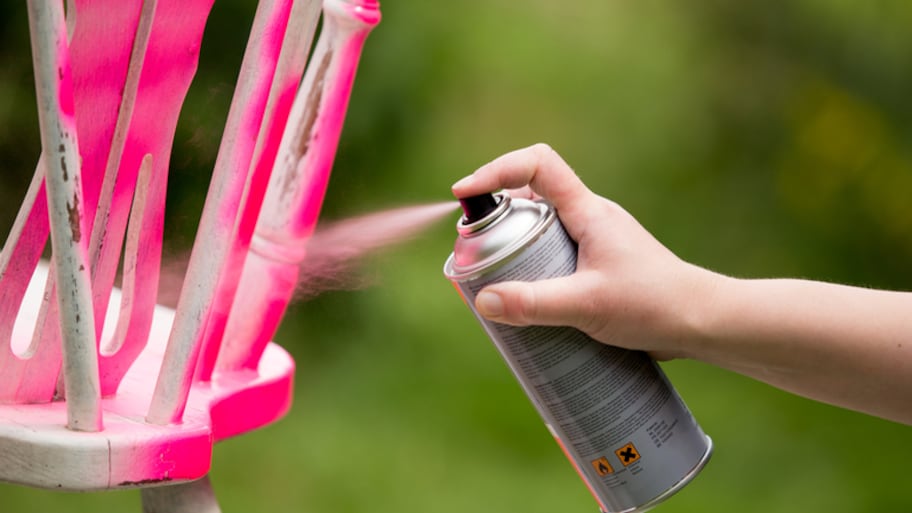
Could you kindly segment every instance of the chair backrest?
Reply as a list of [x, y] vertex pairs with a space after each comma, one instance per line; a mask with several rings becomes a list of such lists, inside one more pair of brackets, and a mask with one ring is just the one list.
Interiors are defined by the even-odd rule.
[[[29, 1], [29, 17], [43, 151], [33, 179], [0, 258], [0, 480], [41, 487], [85, 490], [187, 483], [207, 475], [213, 442], [260, 427], [279, 418], [290, 406], [294, 361], [271, 340], [291, 297], [305, 242], [316, 225], [364, 39], [381, 17], [375, 0], [262, 0], [258, 5], [180, 297], [174, 310], [156, 305], [161, 255], [167, 173], [178, 115], [196, 68], [203, 31], [213, 0], [76, 0], [69, 3]], [[172, 506], [172, 497], [189, 497], [188, 510], [201, 510], [196, 500], [211, 493], [162, 486], [143, 492], [148, 511]], [[311, 42], [322, 13], [323, 26], [311, 56]], [[40, 262], [49, 236], [51, 249], [50, 263]], [[118, 266], [122, 267], [121, 289], [114, 288]]]

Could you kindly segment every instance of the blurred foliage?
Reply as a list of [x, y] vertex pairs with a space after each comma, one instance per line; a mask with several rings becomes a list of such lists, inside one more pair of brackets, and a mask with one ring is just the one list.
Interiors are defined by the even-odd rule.
[[[403, 204], [446, 199], [450, 183], [503, 152], [544, 140], [554, 146], [593, 189], [620, 202], [681, 257], [726, 273], [747, 276], [796, 276], [897, 289], [912, 289], [912, 105], [907, 96], [912, 87], [912, 3], [902, 0], [687, 1], [589, 2], [466, 0], [459, 3], [385, 2], [383, 21], [367, 41], [324, 210], [327, 219]], [[412, 242], [369, 261], [367, 270], [379, 285], [366, 290], [328, 293], [292, 308], [278, 338], [298, 359], [297, 401], [289, 417], [274, 426], [219, 445], [214, 456], [213, 481], [225, 511], [429, 512], [596, 511], [594, 504], [477, 325], [440, 273], [454, 235], [448, 222]], [[658, 509], [665, 512], [907, 511], [911, 505], [904, 488], [912, 454], [907, 427], [804, 400], [728, 372], [682, 360], [663, 365], [717, 447], [713, 461], [693, 483]], [[178, 253], [192, 241], [254, 8], [253, 2], [218, 0], [210, 17], [197, 78], [190, 92], [176, 138], [169, 186], [168, 247]], [[7, 206], [0, 214], [5, 234], [39, 154], [26, 18], [21, 2], [0, 5], [0, 198]], [[138, 493], [64, 494], [2, 485], [0, 511], [139, 511]]]

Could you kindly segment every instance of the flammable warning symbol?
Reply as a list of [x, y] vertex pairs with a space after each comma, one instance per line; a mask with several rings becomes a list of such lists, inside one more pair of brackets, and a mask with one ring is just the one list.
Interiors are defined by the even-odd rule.
[[599, 476], [603, 477], [613, 473], [613, 469], [605, 456], [601, 457], [601, 458], [591, 461], [591, 464]]
[[632, 442], [630, 442], [614, 452], [625, 467], [639, 460], [640, 458], [640, 454], [635, 447]]

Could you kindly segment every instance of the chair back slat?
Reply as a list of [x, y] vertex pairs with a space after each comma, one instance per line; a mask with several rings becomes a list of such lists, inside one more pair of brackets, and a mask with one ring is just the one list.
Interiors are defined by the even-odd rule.
[[[80, 60], [83, 55], [112, 55], [117, 63], [119, 79], [123, 66], [127, 63], [124, 77], [114, 83], [121, 83], [119, 104], [110, 101], [109, 107], [116, 107], [116, 115], [108, 143], [82, 150], [98, 167], [99, 174], [103, 163], [103, 176], [89, 248], [90, 255], [96, 332], [101, 334], [109, 299], [113, 288], [127, 227], [127, 222], [141, 167], [127, 144], [132, 122], [140, 124], [150, 120], [133, 120], [139, 86], [157, 2], [153, 0], [139, 1], [120, 2], [115, 8], [124, 11], [123, 17], [130, 21], [122, 32], [115, 29], [108, 10], [105, 16], [100, 16], [101, 11], [82, 12], [73, 43], [75, 58]], [[100, 132], [107, 137], [110, 127], [98, 127], [89, 120], [81, 122], [80, 132]], [[88, 100], [83, 96], [94, 95], [98, 87], [97, 83], [84, 80], [79, 101]], [[115, 51], [102, 51], [102, 45], [114, 47]], [[139, 9], [139, 20], [134, 19]]]
[[[89, 251], [92, 285], [83, 290], [92, 290], [95, 319], [95, 340], [103, 396], [115, 393], [121, 378], [147, 341], [152, 308], [155, 304], [160, 263], [168, 164], [178, 115], [196, 68], [199, 48], [211, 0], [201, 1], [195, 13], [186, 2], [142, 0], [76, 0], [70, 12], [71, 40], [68, 48], [72, 60], [73, 112], [80, 142], [87, 142], [81, 149], [82, 236], [91, 232]], [[46, 402], [65, 392], [65, 381], [60, 373], [59, 327], [56, 307], [45, 301], [31, 342], [15, 341], [17, 346], [29, 346], [27, 351], [0, 350], [0, 367], [5, 378], [0, 385], [0, 402]], [[0, 315], [0, 335], [11, 332], [21, 299], [49, 234], [43, 168], [40, 168], [3, 252], [1, 284], [5, 292]], [[130, 217], [135, 234], [125, 247], [123, 286], [125, 290], [113, 336], [101, 341], [102, 328]], [[136, 186], [145, 158], [150, 156], [145, 185]], [[52, 272], [45, 295], [52, 298], [57, 286]]]
[[5, 376], [0, 381], [0, 403], [16, 403], [18, 381], [11, 378], [21, 373], [15, 369], [24, 365], [24, 359], [34, 351], [31, 336], [20, 336], [21, 340], [14, 339], [14, 331], [24, 297], [47, 242], [49, 233], [47, 199], [44, 181], [45, 171], [45, 161], [42, 155], [9, 235], [0, 255], [0, 339], [0, 375]]
[[315, 227], [327, 186], [364, 41], [380, 19], [379, 6], [372, 0], [353, 2], [341, 0], [324, 0], [323, 26], [284, 132], [250, 246], [223, 343], [223, 354], [219, 357], [217, 369], [255, 368], [263, 349], [275, 334], [296, 287], [300, 264], [305, 257], [304, 247]]
[[[108, 157], [108, 176], [116, 169], [116, 177], [105, 180], [111, 216], [118, 218], [116, 236], [110, 234], [111, 242], [103, 242], [96, 268], [108, 275], [95, 274], [95, 287], [102, 288], [96, 302], [96, 311], [102, 311], [102, 300], [106, 304], [115, 270], [123, 247], [122, 297], [117, 321], [111, 338], [100, 341], [100, 369], [103, 394], [114, 394], [124, 374], [147, 343], [152, 313], [157, 297], [161, 261], [167, 186], [171, 151], [180, 111], [197, 68], [201, 41], [212, 0], [147, 0], [136, 2], [135, 41], [132, 54], [117, 53], [119, 59], [129, 59], [123, 84], [124, 96], [120, 108], [121, 116], [129, 112], [130, 120], [125, 131], [120, 131], [122, 117], [118, 120]], [[88, 24], [80, 14], [74, 38], [81, 36], [85, 54], [99, 53], [104, 42], [101, 38], [106, 32], [103, 18]], [[92, 20], [104, 16], [94, 0], [87, 0], [86, 9]], [[130, 100], [130, 90], [135, 87], [135, 99]]]
[[101, 386], [104, 397], [115, 394], [123, 377], [146, 345], [150, 333], [157, 296], [160, 269], [166, 181], [153, 179], [153, 159], [151, 154], [147, 154], [140, 168], [124, 250], [124, 260], [119, 313], [112, 333], [99, 349]]
[[296, 0], [292, 6], [266, 108], [264, 118], [255, 147], [250, 174], [247, 181], [235, 236], [230, 247], [203, 341], [195, 378], [202, 381], [209, 381], [223, 343], [225, 329], [232, 306], [256, 222], [275, 161], [279, 146], [310, 52], [314, 35], [322, 10], [322, 2], [318, 0]]
[[98, 431], [103, 427], [88, 253], [88, 233], [85, 219], [78, 146], [66, 26], [62, 3], [29, 1], [28, 8], [42, 145], [47, 164], [46, 181], [49, 209], [49, 220], [53, 254], [53, 271], [57, 284], [57, 306], [59, 310], [59, 328], [62, 340], [63, 372], [67, 398], [67, 428], [82, 431]]
[[262, 124], [265, 110], [291, 8], [291, 0], [263, 0], [258, 5], [215, 164], [210, 185], [177, 307], [174, 323], [155, 388], [147, 420], [156, 424], [166, 424], [178, 421], [183, 413], [192, 381], [206, 326], [209, 320], [218, 286], [236, 230], [237, 220], [257, 138]]
[[[0, 367], [3, 378], [0, 382], [3, 393], [0, 403], [45, 403], [53, 400], [57, 389], [57, 382], [62, 364], [62, 352], [60, 330], [57, 324], [58, 306], [56, 299], [56, 281], [52, 272], [48, 272], [45, 276], [32, 277], [35, 288], [44, 290], [40, 295], [41, 301], [22, 305], [17, 316], [16, 325], [12, 335], [18, 339], [13, 342], [26, 346], [25, 350], [19, 354], [7, 353]], [[34, 320], [26, 323], [23, 328], [18, 327], [23, 317]], [[23, 345], [22, 338], [28, 339]]]
[[[98, 242], [95, 218], [101, 216], [99, 230], [104, 230], [109, 224], [113, 235], [120, 234], [123, 214], [111, 219], [109, 204], [114, 173], [122, 173], [121, 181], [131, 183], [123, 178], [135, 174], [138, 163], [130, 170], [121, 170], [121, 147], [125, 130], [130, 126], [133, 90], [129, 78], [131, 62], [144, 0], [68, 0], [70, 42], [69, 47], [76, 126], [79, 135], [83, 196], [88, 239]], [[90, 253], [93, 261], [97, 259], [97, 250], [90, 245]], [[114, 251], [120, 250], [113, 237], [110, 246], [115, 246]], [[107, 287], [102, 287], [97, 293], [102, 294]]]
[[[92, 230], [105, 163], [115, 126], [111, 120], [117, 116], [121, 97], [126, 94], [123, 81], [135, 27], [142, 0], [88, 2], [84, 0], [76, 0], [69, 9], [67, 23], [69, 64], [72, 88], [72, 109], [79, 138], [81, 210], [84, 234], [86, 238]], [[5, 355], [0, 361], [0, 367], [6, 377], [19, 376], [0, 383], [0, 401], [27, 403], [50, 401], [56, 393], [65, 394], [65, 381], [62, 375], [58, 376], [61, 365], [60, 334], [57, 311], [53, 301], [44, 301], [35, 331], [28, 342], [17, 340], [14, 344], [30, 346], [28, 350]], [[10, 272], [13, 265], [19, 265], [20, 273], [5, 273], [3, 285], [5, 302], [18, 304], [22, 298], [21, 290], [34, 272], [40, 253], [45, 246], [49, 230], [43, 164], [41, 159], [31, 188], [37, 193], [29, 192], [20, 215], [28, 212], [28, 222], [14, 227], [4, 249], [5, 255], [11, 257]], [[95, 301], [111, 288], [93, 284], [96, 324], [96, 345], [103, 318], [103, 305]], [[55, 296], [56, 284], [52, 272], [44, 296], [48, 298]], [[9, 326], [8, 316], [19, 313], [4, 314], [0, 322], [5, 328]], [[112, 222], [109, 231], [115, 234], [117, 222]], [[78, 9], [81, 13], [77, 29], [75, 13]], [[109, 238], [109, 246], [120, 246]], [[43, 38], [47, 34], [32, 34]]]

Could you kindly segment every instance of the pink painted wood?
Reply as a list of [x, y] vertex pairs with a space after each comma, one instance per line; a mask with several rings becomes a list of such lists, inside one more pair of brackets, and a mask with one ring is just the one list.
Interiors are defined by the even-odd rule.
[[200, 350], [216, 297], [217, 289], [236, 231], [236, 225], [247, 177], [260, 131], [291, 8], [291, 0], [263, 0], [258, 6], [231, 107], [215, 165], [212, 180], [191, 255], [185, 280], [177, 306], [175, 321], [147, 419], [152, 423], [165, 424], [180, 420], [193, 379]]
[[[255, 371], [219, 374], [211, 383], [197, 383], [192, 388], [182, 423], [163, 426], [145, 423], [144, 416], [152, 397], [149, 377], [157, 374], [174, 315], [172, 310], [159, 306], [154, 309], [154, 318], [148, 343], [127, 373], [117, 394], [102, 400], [105, 422], [104, 430], [93, 433], [74, 433], [66, 428], [66, 404], [58, 401], [44, 404], [0, 404], [0, 480], [45, 488], [76, 490], [96, 490], [147, 486], [157, 484], [178, 484], [203, 477], [210, 470], [212, 443], [264, 426], [281, 417], [290, 407], [294, 363], [290, 355], [276, 344], [270, 344]], [[25, 311], [35, 315], [43, 293], [40, 282], [35, 280], [24, 301]], [[42, 279], [48, 268], [41, 266], [35, 273]], [[115, 289], [113, 301], [119, 300]]]
[[[0, 257], [0, 314], [0, 377], [0, 403], [25, 402], [40, 402], [50, 400], [54, 390], [44, 394], [28, 387], [27, 393], [19, 392], [27, 378], [28, 363], [52, 375], [55, 382], [60, 368], [60, 344], [36, 344], [30, 333], [23, 337], [21, 342], [14, 341], [13, 328], [20, 313], [22, 300], [48, 239], [49, 232], [47, 198], [45, 190], [45, 159], [41, 157], [35, 174]], [[49, 302], [50, 294], [39, 308], [46, 312], [45, 303]], [[14, 351], [14, 347], [19, 347], [20, 351]]]
[[294, 291], [306, 241], [314, 230], [328, 182], [364, 41], [380, 18], [379, 4], [374, 0], [325, 0], [323, 28], [284, 133], [247, 256], [218, 359], [217, 369], [233, 370], [253, 367], [266, 344], [274, 336]]
[[[181, 106], [196, 70], [201, 40], [212, 0], [160, 0], [153, 2], [144, 3], [126, 85], [121, 112], [129, 106], [132, 114], [121, 135], [116, 133], [108, 157], [105, 181], [107, 195], [101, 197], [111, 205], [99, 233], [95, 265], [96, 310], [105, 311], [107, 305], [105, 301], [112, 286], [125, 231], [127, 239], [123, 270], [124, 301], [120, 306], [119, 321], [112, 338], [102, 344], [100, 355], [102, 391], [106, 394], [114, 394], [120, 380], [140, 351], [150, 329], [151, 313], [157, 297], [167, 180], [172, 145]], [[89, 26], [85, 31], [93, 33], [92, 42], [95, 46], [104, 44], [102, 27]], [[102, 8], [96, 0], [81, 0], [95, 9]], [[81, 13], [77, 19], [76, 39], [83, 19]], [[124, 226], [130, 212], [129, 227]], [[111, 169], [120, 171], [112, 177]], [[130, 99], [131, 84], [135, 92]], [[137, 186], [138, 180], [144, 182], [144, 186]]]
[[[97, 329], [101, 325], [115, 274], [141, 162], [148, 155], [159, 155], [150, 169], [149, 188], [143, 191], [143, 203], [133, 208], [135, 229], [146, 235], [128, 246], [135, 254], [126, 256], [125, 279], [129, 293], [120, 314], [123, 322], [114, 340], [108, 342], [100, 357], [102, 394], [113, 394], [122, 376], [142, 346], [150, 318], [148, 313], [156, 297], [167, 168], [179, 109], [196, 67], [202, 31], [212, 0], [190, 2], [168, 1], [76, 0], [74, 7], [79, 13], [70, 46], [76, 131], [81, 140], [83, 222], [87, 232], [92, 232], [90, 254]], [[50, 401], [63, 387], [54, 368], [59, 368], [57, 313], [53, 300], [45, 303], [29, 350], [19, 354], [0, 346], [0, 368], [6, 378], [0, 383], [0, 401], [33, 402]], [[4, 251], [9, 258], [1, 269], [3, 290], [14, 291], [4, 295], [2, 326], [9, 326], [16, 314], [21, 287], [27, 283], [47, 239], [46, 197], [40, 184], [43, 168], [36, 172], [36, 182], [20, 213], [22, 228], [13, 230]], [[54, 297], [55, 285], [49, 282], [46, 295]], [[92, 230], [96, 209], [102, 219]], [[139, 283], [131, 278], [138, 272], [144, 277]], [[150, 38], [152, 50], [145, 54]], [[101, 330], [96, 329], [99, 346]], [[155, 15], [154, 31], [150, 19]]]
[[205, 381], [211, 377], [248, 249], [285, 126], [306, 65], [312, 41], [321, 12], [321, 2], [317, 0], [297, 0], [292, 7], [287, 28], [266, 107], [265, 120], [260, 130], [237, 224], [236, 235], [229, 250], [223, 272], [218, 284], [211, 316], [204, 338], [196, 378]]
[[[243, 279], [255, 279], [262, 268], [242, 265], [249, 255], [259, 258], [265, 248], [251, 239], [282, 234], [279, 246], [285, 251], [299, 247], [314, 228], [328, 179], [363, 41], [380, 16], [376, 1], [324, 0], [324, 31], [298, 99], [294, 100], [319, 15], [318, 0], [262, 0], [257, 10], [184, 287], [176, 311], [156, 305], [168, 164], [179, 111], [196, 68], [203, 31], [213, 0], [70, 0], [65, 26], [61, 1], [30, 0], [41, 116], [43, 151], [30, 188], [0, 258], [0, 480], [42, 487], [78, 490], [142, 487], [145, 509], [159, 512], [182, 502], [178, 511], [219, 510], [205, 476], [210, 467], [212, 444], [273, 422], [286, 413], [291, 403], [294, 362], [287, 352], [261, 336], [272, 333], [288, 300], [260, 305], [233, 299], [250, 291]], [[261, 326], [254, 340], [237, 339], [220, 355], [224, 329], [247, 308], [245, 330]], [[288, 278], [286, 262], [269, 261], [265, 271], [274, 281]], [[296, 182], [272, 203], [269, 183], [289, 179]], [[51, 232], [53, 242], [52, 273], [39, 260]], [[122, 257], [122, 290], [113, 287]], [[244, 268], [244, 278], [227, 270]], [[254, 296], [269, 301], [261, 288]]]
[[[95, 325], [99, 343], [105, 314], [123, 241], [122, 232], [131, 203], [123, 187], [114, 187], [129, 181], [132, 169], [120, 174], [120, 164], [125, 133], [131, 122], [136, 95], [136, 87], [148, 39], [148, 30], [154, 11], [155, 2], [148, 2], [143, 10], [140, 2], [122, 2], [113, 7], [105, 1], [87, 5], [85, 1], [76, 1], [73, 9], [80, 12], [80, 23], [73, 25], [73, 46], [80, 73], [79, 101], [81, 125], [80, 132], [92, 138], [93, 144], [87, 146], [81, 153], [91, 166], [93, 178], [100, 186], [98, 198], [93, 197], [96, 206], [92, 219], [91, 239], [89, 244]], [[118, 79], [107, 82], [96, 77], [107, 75], [99, 69], [107, 63], [98, 61], [106, 52], [98, 51], [101, 44], [110, 44], [116, 51], [112, 60], [117, 71], [109, 75]], [[110, 378], [101, 378], [102, 394], [107, 395], [116, 390], [116, 382], [112, 384]], [[101, 40], [101, 34], [114, 34], [114, 40]], [[110, 6], [120, 16], [106, 16]], [[132, 55], [126, 54], [132, 46]], [[129, 66], [123, 69], [128, 60]]]

